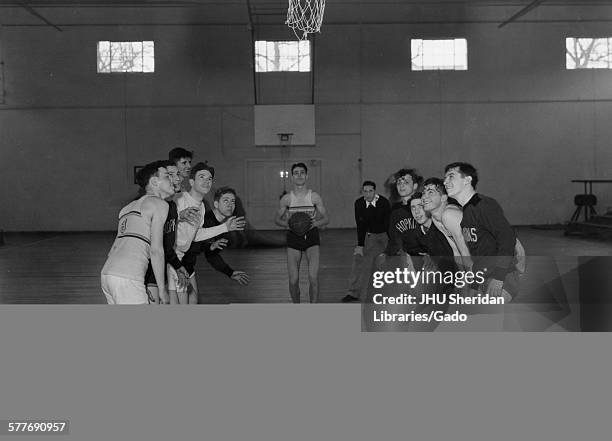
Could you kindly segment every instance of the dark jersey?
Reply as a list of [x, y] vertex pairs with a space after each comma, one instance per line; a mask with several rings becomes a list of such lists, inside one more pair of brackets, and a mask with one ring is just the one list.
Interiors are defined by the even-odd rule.
[[513, 265], [516, 236], [514, 231], [506, 219], [502, 209], [495, 199], [476, 193], [463, 207], [463, 218], [461, 222], [462, 232], [474, 263], [473, 271], [485, 271], [487, 278], [493, 278], [499, 280], [504, 280], [505, 276], [514, 269]]
[[[176, 254], [174, 247], [176, 239], [176, 228], [178, 221], [178, 217], [177, 206], [173, 200], [168, 201], [169, 208], [167, 218], [164, 224], [163, 237], [163, 246], [165, 258], [165, 263], [172, 265], [173, 268], [178, 269], [182, 266], [182, 263]], [[151, 284], [155, 286], [156, 282], [150, 261], [145, 277], [145, 284]]]
[[418, 243], [416, 230], [418, 225], [411, 212], [409, 205], [404, 205], [400, 203], [396, 203], [392, 207], [389, 224], [389, 242], [384, 254], [395, 255], [402, 249], [407, 253], [411, 255], [417, 255], [421, 252], [419, 243]]
[[[230, 236], [227, 232], [208, 240], [197, 242], [193, 242], [188, 250], [183, 257], [182, 261], [185, 268], [191, 275], [194, 271], [197, 260], [197, 256], [203, 251], [209, 264], [218, 271], [224, 273], [230, 278], [234, 271], [224, 260], [220, 254], [221, 249], [210, 250], [210, 247], [213, 242], [219, 239], [224, 238], [230, 240]], [[220, 225], [223, 223], [218, 221], [212, 210], [205, 212], [204, 224], [204, 228], [208, 228]]]
[[452, 249], [443, 233], [432, 222], [428, 230], [421, 226], [417, 227], [417, 240], [423, 252], [430, 256], [439, 271], [456, 271], [457, 267]]

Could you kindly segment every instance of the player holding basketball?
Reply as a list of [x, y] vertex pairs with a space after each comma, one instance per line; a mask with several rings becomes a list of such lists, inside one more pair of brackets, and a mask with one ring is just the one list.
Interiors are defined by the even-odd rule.
[[461, 221], [462, 232], [473, 261], [472, 271], [484, 271], [486, 279], [485, 291], [492, 296], [503, 296], [507, 302], [518, 293], [518, 272], [514, 267], [514, 257], [516, 241], [516, 234], [506, 219], [502, 209], [495, 199], [480, 194], [475, 191], [478, 180], [477, 170], [470, 164], [462, 162], [455, 162], [446, 166], [444, 182], [448, 195], [456, 199], [463, 206], [463, 217]]
[[[163, 229], [168, 213], [168, 204], [163, 200], [175, 193], [164, 161], [156, 161], [143, 167], [137, 174], [137, 181], [144, 195], [126, 206], [119, 213], [118, 233], [101, 273], [102, 289], [109, 304], [147, 304], [151, 301], [165, 303], [170, 302], [165, 287], [165, 278], [163, 240]], [[149, 299], [144, 281], [150, 258], [155, 279], [159, 288], [158, 293], [159, 299]]]
[[[275, 218], [275, 224], [287, 228], [287, 261], [290, 293], [293, 303], [300, 303], [299, 271], [302, 255], [305, 254], [307, 259], [309, 280], [309, 298], [311, 303], [317, 303], [319, 295], [318, 274], [319, 269], [320, 241], [318, 228], [329, 223], [329, 219], [321, 197], [306, 186], [307, 178], [307, 166], [303, 163], [296, 163], [291, 166], [293, 190], [281, 197], [279, 209]], [[297, 225], [303, 222], [296, 222], [301, 217], [300, 213], [307, 213], [311, 221], [306, 221], [306, 225]]]

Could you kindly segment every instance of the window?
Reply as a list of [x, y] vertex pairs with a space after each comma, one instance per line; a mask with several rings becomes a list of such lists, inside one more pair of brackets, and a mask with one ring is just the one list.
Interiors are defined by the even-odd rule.
[[612, 38], [579, 38], [571, 37], [566, 39], [566, 69], [612, 69]]
[[279, 72], [283, 71], [292, 72], [309, 72], [311, 63], [310, 60], [310, 41], [255, 41], [255, 66], [256, 72]]
[[467, 39], [440, 39], [434, 40], [412, 39], [411, 44], [412, 71], [433, 70], [467, 70]]
[[97, 58], [98, 63], [97, 70], [98, 73], [135, 72], [154, 72], [154, 41], [148, 41], [122, 42], [98, 41]]

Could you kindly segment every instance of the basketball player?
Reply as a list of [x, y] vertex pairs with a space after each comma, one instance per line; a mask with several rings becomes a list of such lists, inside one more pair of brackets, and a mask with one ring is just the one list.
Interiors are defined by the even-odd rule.
[[[191, 246], [183, 258], [183, 263], [190, 274], [194, 272], [197, 256], [203, 249], [209, 264], [218, 271], [225, 274], [231, 279], [241, 285], [247, 285], [249, 282], [249, 277], [246, 272], [234, 270], [226, 263], [220, 254], [221, 250], [227, 246], [230, 240], [229, 234], [225, 233], [213, 241], [209, 240], [207, 241], [193, 242]], [[205, 213], [204, 227], [207, 228], [220, 225], [232, 216], [236, 207], [236, 194], [235, 190], [229, 187], [222, 187], [215, 191], [213, 209]]]
[[[178, 257], [182, 259], [193, 241], [202, 241], [230, 231], [243, 230], [245, 225], [244, 218], [229, 217], [223, 224], [209, 228], [204, 228], [205, 207], [203, 201], [204, 196], [210, 191], [214, 176], [214, 168], [205, 163], [200, 162], [191, 169], [189, 182], [191, 187], [189, 192], [182, 192], [175, 200], [179, 212], [189, 207], [195, 207], [198, 211], [198, 221], [194, 223], [186, 221], [179, 221], [176, 238], [175, 250]], [[172, 266], [168, 264], [168, 287], [171, 303], [188, 304], [197, 304], [197, 286], [194, 273], [189, 274], [190, 289], [184, 290], [178, 286], [178, 276]]]
[[444, 183], [441, 179], [435, 178], [428, 178], [423, 185], [423, 204], [425, 211], [431, 213], [433, 223], [444, 236], [453, 251], [453, 255], [457, 257], [457, 263], [465, 270], [469, 269], [472, 265], [469, 250], [464, 239], [461, 228], [461, 221], [463, 216], [462, 209], [458, 206], [448, 203], [448, 197]]
[[424, 207], [424, 200], [421, 192], [415, 192], [409, 202], [411, 211], [414, 218], [418, 225], [417, 232], [417, 240], [421, 248], [421, 254], [426, 256], [422, 259], [415, 257], [413, 259], [421, 264], [416, 266], [426, 270], [435, 269], [442, 271], [455, 271], [457, 267], [453, 258], [453, 250], [442, 232], [436, 226], [432, 219], [431, 213], [426, 211]]
[[[169, 207], [167, 218], [164, 225], [163, 242], [165, 261], [166, 265], [171, 265], [176, 271], [178, 278], [178, 285], [185, 288], [189, 279], [189, 273], [177, 255], [174, 249], [176, 238], [176, 229], [179, 219], [186, 220], [197, 220], [197, 211], [194, 207], [189, 207], [182, 211], [180, 217], [172, 195], [166, 199]], [[164, 161], [175, 192], [180, 192], [182, 179], [179, 175], [177, 166], [171, 161]], [[157, 286], [150, 261], [145, 278], [147, 290], [153, 298], [157, 298]]]
[[183, 191], [190, 191], [189, 181], [190, 177], [191, 164], [193, 157], [193, 152], [192, 152], [180, 147], [176, 147], [169, 152], [169, 160], [173, 162], [177, 166], [181, 180], [181, 187]]
[[472, 271], [484, 271], [487, 279], [486, 286], [486, 292], [493, 296], [503, 296], [507, 302], [518, 293], [518, 272], [514, 267], [514, 252], [516, 241], [516, 234], [506, 219], [501, 207], [494, 199], [480, 194], [475, 191], [478, 180], [477, 170], [470, 164], [463, 162], [457, 162], [446, 165], [444, 182], [448, 195], [456, 199], [463, 206], [463, 217], [461, 221], [462, 232], [473, 261]]
[[[409, 202], [410, 208], [413, 216], [418, 225], [416, 230], [417, 240], [421, 246], [424, 255], [419, 257], [413, 256], [412, 258], [415, 263], [415, 269], [421, 269], [425, 271], [438, 271], [443, 272], [450, 271], [455, 272], [457, 268], [452, 249], [442, 232], [438, 230], [430, 214], [424, 208], [422, 193], [415, 192]], [[449, 294], [453, 289], [453, 285], [448, 283], [437, 282], [421, 283], [413, 288], [413, 295], [435, 292]], [[415, 311], [422, 314], [430, 314], [432, 310], [447, 311], [449, 305], [446, 301], [444, 305], [424, 305], [416, 306]], [[408, 329], [432, 331], [438, 327], [438, 323], [428, 323], [430, 324], [420, 323]], [[410, 306], [411, 310], [415, 306]]]
[[[460, 262], [464, 268], [470, 268], [472, 264], [469, 251], [464, 239], [461, 227], [461, 222], [463, 215], [462, 210], [456, 201], [449, 203], [447, 193], [443, 181], [437, 178], [428, 178], [423, 185], [423, 201], [425, 210], [431, 212], [433, 220], [439, 230], [443, 232], [453, 250], [454, 256], [463, 256], [463, 260]], [[524, 272], [525, 266], [525, 252], [521, 242], [517, 236], [516, 240], [514, 254], [517, 261], [516, 266], [519, 272]]]
[[155, 279], [158, 286], [157, 297], [150, 300], [155, 303], [168, 303], [169, 299], [165, 287], [164, 255], [163, 244], [163, 228], [168, 212], [168, 205], [164, 200], [175, 192], [169, 177], [164, 161], [156, 161], [145, 166], [137, 173], [137, 181], [144, 195], [126, 206], [119, 213], [118, 233], [101, 273], [102, 289], [109, 304], [148, 304], [149, 300], [144, 281], [150, 258]]
[[394, 256], [400, 254], [406, 257], [404, 264], [408, 266], [412, 265], [408, 256], [418, 256], [420, 252], [420, 248], [418, 243], [416, 234], [417, 224], [413, 217], [408, 204], [410, 199], [417, 189], [422, 179], [414, 169], [407, 169], [403, 168], [394, 174], [395, 186], [400, 201], [396, 203], [392, 206], [390, 217], [389, 234], [389, 242], [387, 248], [376, 259], [376, 267], [381, 268], [385, 263], [387, 256]]
[[290, 295], [293, 303], [300, 303], [299, 271], [302, 255], [306, 255], [309, 279], [309, 298], [311, 303], [317, 303], [319, 294], [318, 278], [320, 246], [320, 241], [318, 228], [329, 223], [329, 219], [321, 197], [306, 186], [307, 178], [307, 166], [303, 163], [296, 163], [291, 166], [293, 190], [280, 198], [280, 207], [275, 218], [275, 224], [289, 229], [290, 216], [298, 212], [307, 212], [312, 218], [311, 229], [301, 236], [288, 229], [287, 234], [287, 260]]
[[355, 220], [357, 228], [357, 245], [354, 250], [348, 293], [341, 302], [348, 302], [357, 301], [363, 299], [371, 273], [374, 260], [387, 247], [390, 210], [389, 202], [385, 197], [376, 193], [376, 184], [371, 181], [365, 181], [362, 185], [362, 196], [355, 201], [354, 206]]

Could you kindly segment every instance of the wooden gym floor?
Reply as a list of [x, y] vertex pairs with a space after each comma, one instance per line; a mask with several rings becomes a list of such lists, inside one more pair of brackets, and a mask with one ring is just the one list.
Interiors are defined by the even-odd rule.
[[[100, 288], [100, 271], [114, 238], [115, 232], [99, 233], [4, 233], [5, 244], [0, 246], [0, 304], [105, 304], [105, 299]], [[240, 286], [223, 275], [213, 270], [201, 255], [197, 266], [197, 279], [200, 292], [199, 302], [206, 304], [243, 303], [289, 303], [287, 281], [285, 248], [245, 248], [224, 250], [223, 257], [234, 269], [246, 271], [251, 276], [251, 283], [247, 287]], [[324, 303], [336, 303], [346, 294], [347, 282], [350, 273], [352, 251], [355, 241], [355, 230], [323, 230], [321, 236], [320, 301]], [[543, 230], [519, 226], [517, 233], [523, 242], [529, 256], [567, 256], [570, 267], [573, 256], [612, 256], [612, 242], [578, 237], [563, 237], [563, 230]], [[301, 271], [302, 301], [307, 302], [307, 277], [303, 262]], [[282, 236], [283, 232], [271, 232], [273, 234]]]

